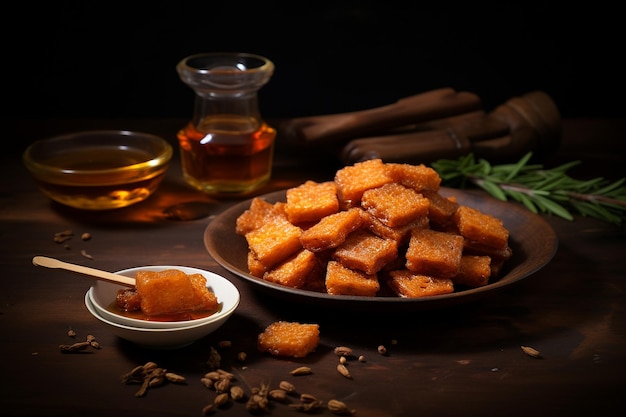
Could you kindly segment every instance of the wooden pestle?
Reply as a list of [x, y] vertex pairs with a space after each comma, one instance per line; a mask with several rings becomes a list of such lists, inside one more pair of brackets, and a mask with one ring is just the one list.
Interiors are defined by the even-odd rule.
[[411, 132], [355, 139], [346, 144], [341, 153], [341, 158], [344, 163], [349, 164], [369, 159], [380, 158], [388, 162], [427, 163], [444, 158], [455, 158], [473, 151], [477, 157], [485, 158], [491, 161], [509, 161], [522, 157], [526, 152], [533, 151], [541, 157], [554, 151], [560, 142], [560, 115], [553, 101], [544, 92], [536, 91], [520, 97], [512, 98], [488, 114], [481, 111], [473, 112], [458, 116], [431, 121], [415, 126]]
[[311, 144], [345, 141], [367, 134], [380, 134], [390, 129], [407, 125], [456, 115], [480, 109], [482, 104], [480, 99], [476, 94], [468, 92], [457, 92], [451, 88], [441, 88], [401, 99], [394, 103], [380, 107], [352, 112], [336, 114], [305, 117], [291, 119], [277, 126], [280, 135], [285, 141], [298, 144]]

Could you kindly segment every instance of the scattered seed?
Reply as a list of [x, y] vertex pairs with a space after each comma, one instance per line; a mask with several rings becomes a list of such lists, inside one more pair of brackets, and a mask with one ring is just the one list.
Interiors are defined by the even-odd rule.
[[247, 359], [247, 355], [246, 353], [242, 351], [237, 354], [237, 359], [239, 362], [243, 362]]
[[67, 333], [68, 336], [73, 338], [74, 337], [76, 336], [76, 332], [72, 329], [70, 328]]
[[81, 235], [81, 239], [84, 241], [90, 240], [91, 238], [91, 234], [86, 232]]
[[222, 407], [228, 403], [230, 398], [229, 394], [227, 393], [220, 393], [215, 397], [214, 402], [215, 406], [218, 407]]
[[345, 364], [347, 361], [346, 357], [345, 356], [341, 356], [339, 359], [339, 363], [341, 364]]
[[356, 413], [356, 410], [350, 410], [344, 402], [335, 399], [331, 399], [327, 404], [328, 409], [333, 413], [339, 415], [352, 415]]
[[319, 401], [316, 397], [310, 394], [303, 393], [300, 397], [300, 401], [303, 403], [311, 403]]
[[299, 367], [291, 371], [290, 374], [295, 376], [306, 375], [311, 374], [312, 372], [311, 368], [303, 366], [304, 367]]
[[215, 407], [214, 404], [208, 404], [202, 408], [202, 412], [204, 416], [207, 416], [213, 413]]
[[285, 390], [281, 389], [274, 389], [269, 391], [268, 396], [270, 398], [277, 401], [281, 401], [281, 402], [285, 401], [287, 396], [287, 392]]
[[226, 340], [218, 342], [218, 347], [222, 349], [228, 349], [232, 347], [232, 342], [228, 340]]
[[226, 378], [220, 378], [219, 380], [214, 383], [214, 387], [217, 393], [225, 393], [230, 391], [231, 383], [230, 379]]
[[83, 249], [82, 251], [81, 249], [81, 255], [86, 258], [89, 259], [93, 260], [94, 259], [93, 256], [88, 253], [87, 252], [87, 251]]
[[337, 370], [340, 374], [346, 378], [351, 379], [352, 377], [347, 367], [343, 364], [338, 364], [337, 366]]
[[291, 383], [287, 381], [281, 381], [279, 384], [279, 388], [283, 390], [288, 393], [295, 393], [296, 391], [295, 386]]
[[214, 388], [214, 382], [212, 379], [204, 377], [205, 378], [201, 378], [200, 382], [207, 388], [212, 389]]
[[522, 351], [527, 355], [534, 358], [541, 358], [541, 355], [539, 351], [531, 347], [525, 346], [521, 346]]
[[239, 386], [234, 385], [236, 386], [231, 386], [230, 391], [230, 397], [235, 401], [237, 401], [243, 399], [245, 395], [244, 390]]
[[352, 356], [353, 353], [351, 348], [343, 346], [339, 346], [334, 349], [334, 353], [337, 355], [342, 356]]
[[165, 374], [165, 378], [169, 381], [174, 383], [185, 384], [186, 380], [184, 376], [170, 372], [166, 372]]
[[387, 354], [387, 350], [385, 346], [383, 345], [379, 345], [377, 349], [378, 353], [382, 355], [386, 355]]
[[358, 358], [358, 361], [361, 362], [366, 362], [366, 359], [364, 355], [360, 355]]

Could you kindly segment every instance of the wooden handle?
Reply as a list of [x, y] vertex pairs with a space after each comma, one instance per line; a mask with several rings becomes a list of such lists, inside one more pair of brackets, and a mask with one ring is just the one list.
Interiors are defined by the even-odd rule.
[[97, 279], [126, 286], [133, 287], [135, 286], [135, 279], [133, 278], [115, 274], [105, 271], [79, 265], [64, 262], [57, 259], [41, 256], [35, 256], [32, 260], [33, 264], [37, 266], [41, 266], [54, 269], [63, 269], [97, 278]]
[[277, 127], [281, 135], [286, 141], [300, 144], [348, 140], [367, 135], [379, 134], [391, 128], [398, 128], [407, 124], [418, 123], [439, 118], [452, 116], [480, 109], [482, 105], [480, 98], [475, 94], [468, 92], [457, 92], [451, 88], [441, 88], [401, 99], [392, 104], [376, 108], [352, 112], [328, 115], [305, 117], [293, 119]]

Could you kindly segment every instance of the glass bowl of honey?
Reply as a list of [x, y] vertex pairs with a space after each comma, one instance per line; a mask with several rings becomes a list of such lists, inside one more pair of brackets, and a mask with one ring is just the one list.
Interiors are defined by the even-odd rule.
[[144, 200], [154, 193], [165, 176], [173, 151], [171, 145], [161, 137], [146, 133], [122, 130], [96, 130], [70, 133], [40, 140], [31, 144], [23, 153], [23, 162], [32, 175], [41, 191], [53, 200], [62, 204], [76, 208], [88, 210], [105, 210], [125, 207]]

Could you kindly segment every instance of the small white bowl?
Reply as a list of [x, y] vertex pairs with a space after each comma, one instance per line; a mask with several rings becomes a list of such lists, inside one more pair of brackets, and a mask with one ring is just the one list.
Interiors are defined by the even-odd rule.
[[113, 322], [99, 315], [92, 303], [89, 297], [88, 293], [85, 294], [85, 304], [90, 313], [97, 319], [109, 327], [112, 332], [117, 336], [127, 340], [141, 347], [163, 350], [168, 349], [177, 349], [185, 347], [206, 336], [218, 329], [228, 319], [229, 315], [220, 317], [221, 319], [213, 322], [178, 328], [163, 328], [159, 329], [153, 328], [139, 328], [125, 325]]
[[230, 315], [239, 304], [240, 295], [236, 287], [227, 279], [219, 275], [205, 270], [188, 267], [162, 265], [158, 266], [145, 266], [126, 269], [114, 273], [134, 278], [137, 271], [160, 271], [168, 269], [176, 269], [188, 274], [202, 274], [206, 279], [208, 288], [214, 292], [221, 306], [219, 311], [209, 316], [192, 320], [166, 322], [168, 321], [153, 321], [137, 319], [118, 314], [106, 307], [115, 301], [118, 290], [126, 287], [104, 281], [97, 281], [89, 290], [87, 294], [91, 301], [93, 306], [101, 317], [118, 324], [140, 328], [179, 328], [217, 321], [224, 316]]

